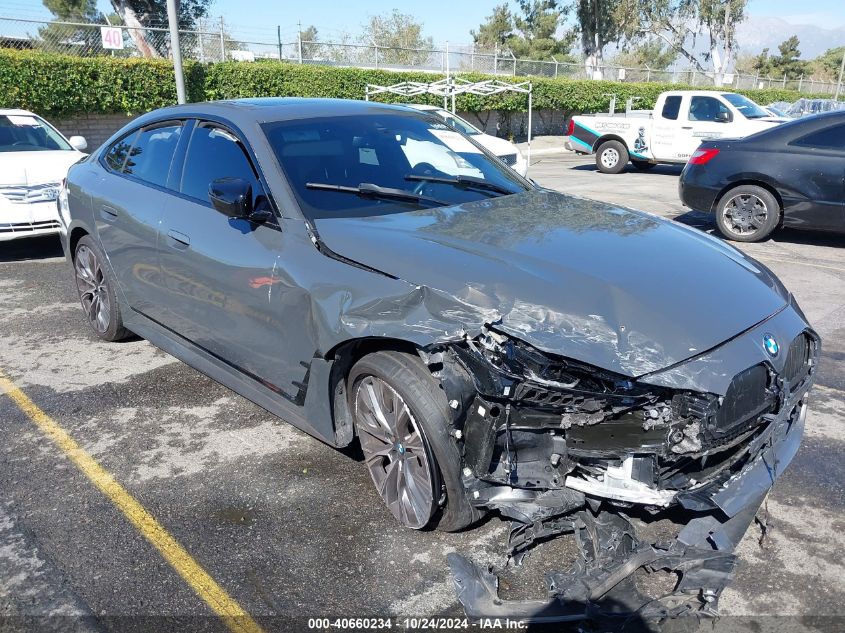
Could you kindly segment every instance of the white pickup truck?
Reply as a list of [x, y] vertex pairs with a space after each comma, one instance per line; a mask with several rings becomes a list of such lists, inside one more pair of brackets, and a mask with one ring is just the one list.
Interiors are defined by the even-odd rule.
[[615, 95], [611, 101], [610, 114], [585, 115], [575, 116], [569, 122], [566, 148], [582, 154], [596, 153], [596, 165], [601, 172], [614, 174], [621, 172], [630, 160], [637, 169], [646, 170], [659, 163], [686, 163], [703, 140], [726, 137], [736, 138], [746, 136], [778, 124], [783, 120], [772, 116], [745, 96], [729, 92], [684, 90], [664, 92], [659, 95], [654, 110], [633, 110], [629, 99], [625, 113], [615, 113]]

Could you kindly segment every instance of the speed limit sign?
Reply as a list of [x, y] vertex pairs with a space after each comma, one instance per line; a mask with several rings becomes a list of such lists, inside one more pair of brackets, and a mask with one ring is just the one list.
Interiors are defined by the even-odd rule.
[[107, 27], [101, 27], [101, 33], [102, 45], [104, 49], [124, 49], [122, 29], [114, 27]]

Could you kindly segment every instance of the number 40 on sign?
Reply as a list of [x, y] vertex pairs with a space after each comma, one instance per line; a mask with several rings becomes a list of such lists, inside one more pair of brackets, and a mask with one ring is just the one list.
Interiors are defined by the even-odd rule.
[[124, 49], [122, 31], [120, 28], [112, 27], [101, 27], [101, 33], [102, 45], [104, 49]]

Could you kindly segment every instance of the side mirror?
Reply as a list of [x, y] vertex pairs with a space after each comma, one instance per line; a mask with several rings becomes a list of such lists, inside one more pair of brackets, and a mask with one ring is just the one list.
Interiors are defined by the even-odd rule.
[[716, 115], [715, 122], [725, 123], [729, 122], [733, 119], [729, 111], [721, 111]]
[[227, 217], [248, 219], [252, 212], [252, 187], [250, 183], [240, 178], [221, 178], [211, 182], [209, 186], [209, 198], [214, 208]]
[[77, 136], [71, 136], [68, 141], [72, 148], [76, 149], [78, 151], [85, 151], [88, 147], [86, 139], [82, 136], [75, 135]]

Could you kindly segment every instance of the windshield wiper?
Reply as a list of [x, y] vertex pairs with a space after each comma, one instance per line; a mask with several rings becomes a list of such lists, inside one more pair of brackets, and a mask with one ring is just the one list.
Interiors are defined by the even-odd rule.
[[360, 183], [358, 187], [324, 183], [309, 182], [304, 186], [309, 189], [321, 190], [355, 194], [364, 197], [387, 199], [404, 200], [413, 202], [434, 204], [440, 206], [450, 206], [452, 203], [400, 189], [390, 188], [380, 186], [373, 183]]
[[405, 180], [414, 181], [421, 181], [452, 184], [469, 188], [483, 189], [492, 191], [507, 195], [513, 194], [514, 192], [502, 186], [477, 177], [461, 175], [453, 176], [430, 176], [418, 174], [409, 174], [405, 176]]

